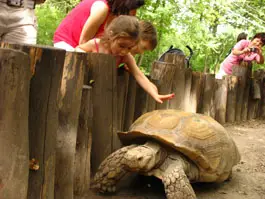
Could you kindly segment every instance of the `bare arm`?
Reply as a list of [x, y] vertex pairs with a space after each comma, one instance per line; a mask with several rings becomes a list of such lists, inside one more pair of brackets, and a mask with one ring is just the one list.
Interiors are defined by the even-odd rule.
[[108, 15], [108, 8], [106, 4], [104, 2], [100, 1], [96, 1], [92, 6], [91, 8], [90, 15], [87, 20], [82, 30], [79, 41], [79, 44], [82, 44], [88, 41], [94, 37], [98, 31], [99, 27], [103, 24]]
[[137, 66], [135, 60], [131, 54], [128, 54], [123, 60], [127, 65], [129, 68], [130, 73], [134, 76], [136, 80], [143, 89], [149, 94], [159, 103], [163, 103], [164, 100], [166, 100], [170, 99], [174, 97], [174, 94], [160, 95], [158, 94], [157, 87], [152, 83], [149, 80], [142, 72]]
[[95, 52], [95, 48], [94, 41], [92, 40], [90, 40], [87, 42], [79, 45], [75, 48], [77, 52]]

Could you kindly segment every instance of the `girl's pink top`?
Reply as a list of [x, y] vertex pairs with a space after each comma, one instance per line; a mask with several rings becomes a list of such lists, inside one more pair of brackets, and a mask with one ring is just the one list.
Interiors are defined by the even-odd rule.
[[[54, 44], [55, 43], [63, 41], [75, 48], [79, 43], [80, 36], [84, 25], [86, 21], [90, 15], [90, 11], [92, 6], [94, 2], [98, 1], [102, 1], [103, 2], [109, 7], [107, 3], [107, 0], [83, 0], [65, 17], [55, 32], [53, 40]], [[106, 22], [106, 19], [104, 22], [99, 28], [96, 34], [97, 35], [102, 35], [104, 31], [104, 27]]]
[[[242, 55], [233, 55], [232, 51], [227, 58], [223, 61], [221, 65], [224, 71], [228, 74], [232, 74], [232, 67], [235, 65], [239, 65], [241, 61], [251, 61], [256, 60], [256, 61], [260, 60], [260, 55], [256, 53], [253, 52], [241, 54]], [[233, 48], [233, 49], [242, 50], [247, 47], [248, 47], [251, 41], [247, 40], [240, 40]]]

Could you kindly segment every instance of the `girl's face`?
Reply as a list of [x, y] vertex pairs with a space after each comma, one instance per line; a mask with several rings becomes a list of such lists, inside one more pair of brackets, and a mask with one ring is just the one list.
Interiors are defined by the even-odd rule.
[[110, 45], [110, 50], [112, 55], [117, 56], [123, 56], [127, 55], [136, 44], [136, 41], [128, 38], [117, 38], [113, 40]]
[[251, 46], [253, 46], [261, 48], [263, 44], [261, 39], [260, 38], [256, 38], [251, 41]]

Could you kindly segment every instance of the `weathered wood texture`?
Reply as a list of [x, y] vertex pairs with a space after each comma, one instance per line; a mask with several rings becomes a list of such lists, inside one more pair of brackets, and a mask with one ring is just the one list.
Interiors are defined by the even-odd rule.
[[191, 92], [192, 80], [192, 70], [190, 68], [186, 68], [188, 69], [185, 69], [185, 86], [184, 101], [184, 111], [186, 111], [191, 112], [192, 108], [191, 110], [190, 101]]
[[253, 119], [259, 117], [260, 113], [259, 108], [260, 108], [261, 100], [261, 89], [263, 77], [264, 74], [262, 70], [258, 70], [253, 72], [253, 78], [251, 78], [250, 90], [250, 94], [248, 104], [248, 108], [247, 119]]
[[215, 118], [219, 123], [224, 124], [226, 120], [226, 114], [227, 96], [227, 76], [226, 76], [222, 79], [216, 79], [216, 84], [215, 97], [214, 101], [215, 105]]
[[30, 72], [30, 63], [29, 56], [25, 53], [16, 50], [0, 48], [0, 198], [7, 199], [19, 198], [20, 199], [26, 199], [27, 197], [29, 166], [28, 120], [29, 110], [28, 112], [29, 98]]
[[117, 116], [118, 114], [117, 125], [118, 131], [124, 131], [125, 117], [126, 106], [128, 105], [127, 101], [128, 89], [129, 78], [130, 74], [123, 68], [119, 68], [118, 70], [117, 77]]
[[92, 86], [83, 85], [82, 95], [81, 106], [80, 108], [78, 128], [76, 146], [75, 163], [74, 186], [74, 195], [83, 196], [89, 191], [90, 183], [90, 178], [91, 172], [90, 174], [91, 163], [90, 161], [91, 157], [92, 135], [92, 122], [93, 118], [92, 95]]
[[86, 53], [79, 53], [67, 52], [65, 58], [62, 80], [61, 83], [59, 107], [59, 127], [57, 133], [56, 160], [55, 183], [56, 188], [55, 193], [55, 198], [66, 198], [70, 199], [74, 197], [74, 174], [75, 170], [74, 167], [74, 163], [76, 144], [77, 133], [79, 112], [80, 112], [80, 108], [84, 75], [84, 68], [86, 60]]
[[59, 106], [58, 98], [60, 90], [65, 54], [65, 51], [52, 48], [42, 48], [35, 51], [42, 51], [41, 55], [36, 63], [34, 76], [31, 81], [30, 94], [30, 112], [29, 123], [30, 157], [39, 161], [40, 167], [39, 171], [31, 171], [29, 178], [29, 185], [28, 198], [36, 199], [40, 197], [50, 199], [54, 198], [55, 163], [56, 153], [56, 143], [58, 124], [58, 111]]
[[137, 84], [136, 89], [136, 94], [135, 105], [134, 118], [133, 122], [134, 121], [143, 114], [147, 112], [147, 100], [148, 94], [144, 91], [142, 87], [139, 86], [139, 84]]
[[[172, 89], [172, 85], [174, 74], [176, 69], [176, 65], [174, 64], [163, 62], [161, 62], [155, 61], [152, 66], [151, 77], [151, 79], [156, 81], [156, 84], [158, 91], [159, 94], [167, 94], [171, 93]], [[167, 100], [162, 103], [163, 104], [157, 103], [156, 104], [156, 109], [167, 109], [169, 106], [169, 101]]]
[[243, 114], [241, 114], [245, 111], [243, 107], [244, 107], [245, 103], [244, 98], [244, 93], [246, 93], [247, 92], [246, 87], [248, 72], [249, 70], [248, 63], [243, 62], [240, 66], [234, 66], [232, 70], [232, 75], [238, 76], [239, 78], [237, 96], [236, 113], [236, 121], [241, 121], [243, 118]]
[[66, 51], [55, 48], [33, 45], [23, 45], [2, 43], [1, 47], [18, 49], [29, 54], [30, 60], [30, 69], [33, 76], [31, 80], [30, 87], [29, 114], [29, 137], [30, 159], [35, 158], [39, 163], [39, 171], [30, 171], [29, 175], [28, 190], [28, 198], [47, 198], [52, 199], [54, 196], [55, 159], [56, 133], [58, 126], [58, 98], [62, 75], [64, 60]]
[[192, 81], [190, 95], [190, 112], [195, 112], [193, 113], [199, 112], [201, 111], [202, 105], [202, 99], [204, 83], [204, 77], [203, 73], [197, 72], [192, 72]]
[[237, 97], [238, 83], [238, 79], [240, 79], [236, 76], [228, 75], [230, 76], [227, 76], [228, 85], [227, 98], [226, 115], [226, 122], [235, 122], [236, 118], [236, 111]]
[[174, 98], [169, 101], [169, 108], [175, 109], [184, 110], [184, 103], [185, 83], [185, 57], [184, 55], [180, 55], [169, 53], [168, 52], [165, 56], [165, 62], [174, 64], [176, 68], [174, 74], [172, 84], [171, 92], [175, 93], [175, 94]]
[[203, 91], [202, 104], [202, 108], [200, 112], [204, 114], [213, 117], [211, 118], [215, 118], [215, 106], [214, 102], [215, 86], [215, 75], [213, 74], [208, 74], [210, 73], [206, 74], [205, 73], [204, 87], [202, 93]]
[[129, 75], [128, 89], [126, 103], [125, 115], [124, 113], [125, 118], [123, 119], [124, 123], [123, 127], [123, 131], [127, 131], [132, 123], [133, 123], [134, 119], [134, 115], [135, 105], [137, 83], [135, 79], [132, 75]]
[[112, 152], [113, 146], [113, 139], [114, 133], [116, 134], [117, 125], [114, 123], [116, 116], [113, 114], [118, 113], [113, 109], [117, 109], [117, 101], [114, 101], [113, 94], [115, 92], [117, 81], [117, 75], [116, 60], [112, 56], [104, 54], [100, 54], [90, 53], [87, 57], [88, 71], [90, 71], [91, 75], [89, 75], [91, 79], [87, 81], [93, 80], [94, 82], [92, 92], [93, 109], [92, 144], [92, 156], [91, 163], [92, 173], [96, 170], [100, 163]]

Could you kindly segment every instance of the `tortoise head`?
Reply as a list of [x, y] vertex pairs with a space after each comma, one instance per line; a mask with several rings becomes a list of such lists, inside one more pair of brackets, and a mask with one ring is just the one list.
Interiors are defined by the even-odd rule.
[[128, 152], [124, 155], [123, 164], [127, 170], [129, 170], [133, 172], [147, 172], [154, 168], [155, 167], [159, 166], [161, 162], [165, 160], [166, 155], [164, 150], [159, 144], [152, 142], [148, 142], [143, 145], [140, 145], [127, 151]]

